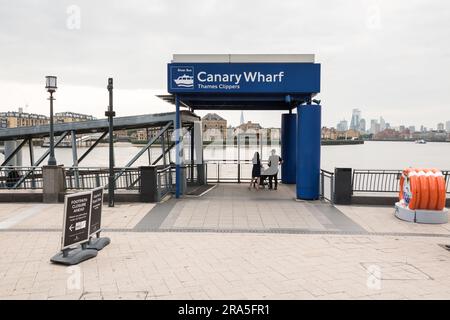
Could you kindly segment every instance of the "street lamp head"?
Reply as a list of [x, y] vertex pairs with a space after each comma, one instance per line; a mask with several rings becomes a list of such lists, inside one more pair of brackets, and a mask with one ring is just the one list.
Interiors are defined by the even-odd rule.
[[48, 92], [55, 92], [57, 88], [57, 77], [55, 76], [46, 76], [46, 88]]
[[107, 88], [108, 90], [112, 90], [113, 88], [113, 78], [108, 78], [108, 84]]

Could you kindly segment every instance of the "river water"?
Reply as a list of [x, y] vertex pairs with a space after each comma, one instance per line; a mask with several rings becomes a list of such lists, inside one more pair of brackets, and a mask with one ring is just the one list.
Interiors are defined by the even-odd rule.
[[[425, 144], [416, 144], [412, 142], [387, 142], [369, 141], [359, 145], [321, 146], [321, 168], [333, 171], [335, 167], [346, 167], [362, 169], [401, 169], [408, 166], [419, 167], [435, 167], [441, 169], [450, 169], [450, 143], [432, 142]], [[232, 160], [236, 159], [247, 160], [251, 159], [255, 151], [261, 151], [263, 161], [268, 158], [271, 149], [275, 149], [280, 153], [280, 145], [274, 145], [261, 148], [255, 146], [239, 147], [229, 146], [225, 148], [209, 146], [204, 149], [204, 156], [206, 160]], [[99, 145], [80, 163], [80, 167], [108, 167], [108, 145]], [[115, 158], [117, 167], [122, 167], [135, 155], [142, 146], [125, 143], [115, 143]], [[68, 148], [56, 148], [56, 158], [59, 165], [72, 166], [72, 150]], [[148, 154], [146, 151], [133, 166], [148, 165]], [[24, 148], [22, 156], [24, 166], [29, 165], [28, 148]], [[34, 147], [35, 160], [47, 149], [41, 147]], [[161, 152], [159, 147], [151, 148], [151, 156], [154, 160]], [[82, 155], [87, 147], [78, 147], [78, 156]], [[174, 153], [171, 158], [174, 159]]]

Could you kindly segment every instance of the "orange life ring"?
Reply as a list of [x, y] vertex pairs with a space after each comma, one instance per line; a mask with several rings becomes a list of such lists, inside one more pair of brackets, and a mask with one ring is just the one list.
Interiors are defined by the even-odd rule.
[[434, 170], [430, 170], [427, 174], [429, 177], [428, 181], [429, 193], [429, 201], [427, 207], [428, 209], [433, 210], [437, 207], [439, 196], [438, 187], [438, 183], [435, 174]]
[[446, 183], [441, 171], [437, 169], [407, 168], [403, 170], [400, 180], [400, 186], [399, 199], [411, 210], [421, 209], [426, 210], [441, 210], [445, 207], [446, 201]]
[[[446, 189], [445, 180], [440, 170], [435, 170], [435, 176], [437, 184], [438, 192], [437, 191], [438, 197], [437, 205], [434, 209], [435, 210], [443, 210], [445, 206], [446, 200]], [[434, 210], [433, 209], [429, 208], [432, 210]]]
[[419, 200], [421, 186], [421, 182], [419, 178], [418, 173], [414, 171], [412, 171], [409, 175], [409, 180], [411, 196], [408, 206], [411, 210], [414, 210], [418, 208], [418, 206], [420, 199]]
[[429, 171], [426, 169], [417, 169], [416, 171], [418, 175], [418, 179], [420, 180], [420, 190], [418, 194], [417, 207], [419, 209], [427, 209], [428, 207], [430, 195], [429, 184], [430, 177], [425, 174]]

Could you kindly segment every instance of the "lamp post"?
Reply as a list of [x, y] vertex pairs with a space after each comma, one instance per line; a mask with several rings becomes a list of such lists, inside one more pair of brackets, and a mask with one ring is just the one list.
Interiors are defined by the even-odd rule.
[[115, 112], [113, 110], [113, 78], [108, 78], [108, 83], [107, 87], [109, 94], [109, 104], [108, 109], [104, 115], [108, 117], [109, 127], [109, 166], [108, 189], [108, 207], [114, 207], [114, 184], [115, 186], [114, 166], [113, 133], [113, 117], [115, 116]]
[[54, 101], [53, 94], [57, 88], [57, 77], [55, 76], [46, 76], [46, 88], [47, 90], [50, 94], [49, 101], [50, 99], [50, 143], [49, 141], [50, 149], [50, 153], [48, 163], [48, 165], [55, 165], [57, 164], [54, 151], [54, 138], [53, 117], [53, 99]]

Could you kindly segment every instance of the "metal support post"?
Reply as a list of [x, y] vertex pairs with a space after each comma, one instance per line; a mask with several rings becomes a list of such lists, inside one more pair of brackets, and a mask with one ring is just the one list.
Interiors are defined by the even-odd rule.
[[54, 151], [54, 126], [53, 121], [54, 123], [53, 116], [53, 102], [54, 100], [52, 91], [50, 91], [50, 99], [49, 97], [50, 103], [50, 142], [49, 140], [50, 153], [48, 161], [48, 165], [55, 165], [57, 164]]
[[79, 180], [78, 161], [77, 150], [76, 137], [76, 133], [74, 129], [72, 132], [71, 130], [71, 136], [72, 152], [72, 156], [73, 162], [72, 166], [74, 171], [74, 176], [75, 188], [78, 189], [79, 189]]
[[175, 127], [176, 159], [176, 185], [175, 194], [176, 198], [180, 198], [181, 192], [181, 173], [180, 160], [181, 162], [180, 154], [181, 150], [180, 141], [180, 132], [181, 128], [180, 117], [180, 104], [178, 95], [175, 95], [176, 114], [175, 121]]
[[113, 117], [115, 116], [115, 112], [113, 110], [113, 78], [108, 78], [108, 84], [107, 88], [109, 93], [109, 102], [108, 111], [106, 111], [104, 115], [108, 117], [109, 125], [109, 166], [108, 189], [108, 207], [114, 207], [114, 188], [115, 184], [114, 167], [114, 152], [113, 129]]

